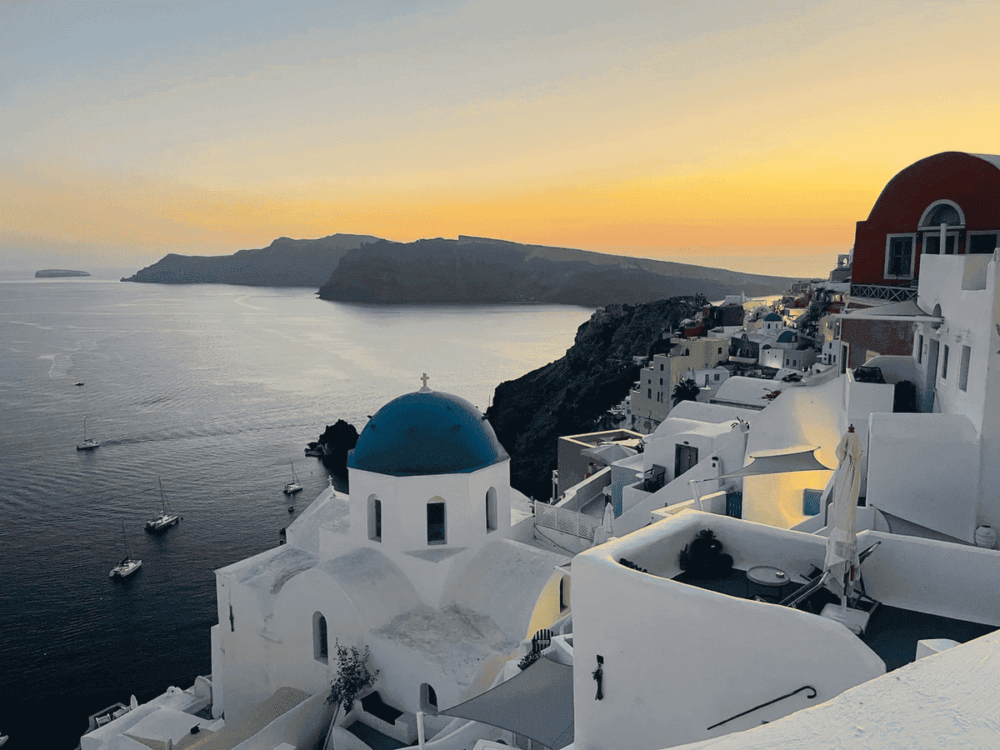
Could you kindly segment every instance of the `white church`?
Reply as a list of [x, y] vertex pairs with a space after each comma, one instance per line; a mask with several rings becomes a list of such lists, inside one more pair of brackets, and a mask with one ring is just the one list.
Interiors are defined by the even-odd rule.
[[451, 706], [486, 690], [526, 637], [558, 620], [568, 607], [568, 583], [557, 569], [568, 557], [536, 546], [528, 500], [509, 485], [509, 458], [483, 415], [466, 400], [425, 387], [387, 403], [370, 419], [348, 461], [350, 497], [328, 488], [287, 530], [287, 544], [216, 571], [219, 624], [212, 628], [213, 714], [231, 724], [246, 720], [281, 687], [296, 688], [312, 696], [326, 696], [335, 667], [334, 643], [370, 648], [372, 665], [381, 671], [375, 688], [391, 715], [401, 713], [392, 727], [380, 727], [408, 743], [416, 741], [415, 713], [425, 712], [427, 734], [440, 730], [450, 719], [434, 716], [438, 707]]

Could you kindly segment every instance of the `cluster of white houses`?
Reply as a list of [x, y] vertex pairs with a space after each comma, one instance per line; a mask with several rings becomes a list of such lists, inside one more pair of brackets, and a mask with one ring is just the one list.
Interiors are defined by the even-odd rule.
[[[398, 746], [461, 750], [508, 747], [590, 750], [726, 747], [1000, 746], [993, 704], [978, 697], [1000, 688], [1000, 645], [1000, 601], [991, 594], [1000, 575], [995, 529], [1000, 518], [1000, 158], [942, 153], [906, 169], [885, 188], [842, 268], [869, 275], [880, 247], [882, 283], [907, 294], [857, 311], [856, 293], [876, 295], [879, 283], [853, 278], [843, 312], [827, 328], [842, 337], [798, 383], [742, 377], [716, 365], [730, 354], [734, 330], [677, 339], [668, 353], [653, 356], [631, 396], [633, 412], [650, 420], [649, 435], [622, 430], [561, 439], [554, 504], [531, 503], [509, 484], [509, 459], [483, 415], [461, 398], [424, 388], [391, 401], [368, 422], [349, 461], [350, 495], [327, 489], [287, 528], [287, 544], [217, 571], [218, 624], [212, 628], [212, 672], [187, 691], [174, 689], [83, 736], [82, 750], [161, 748], [308, 750], [331, 738], [338, 750]], [[379, 680], [333, 728], [326, 696], [337, 667], [335, 643], [369, 649]], [[834, 517], [848, 463], [856, 471], [853, 533], [862, 552], [852, 569], [830, 566]], [[767, 313], [755, 317], [745, 339], [787, 353], [796, 330]], [[696, 539], [710, 531], [730, 562], [722, 573], [697, 576], [691, 561]], [[711, 399], [670, 405], [670, 388], [689, 371], [714, 391]], [[858, 455], [849, 461], [843, 446], [856, 439]], [[886, 348], [877, 331], [900, 332]]]

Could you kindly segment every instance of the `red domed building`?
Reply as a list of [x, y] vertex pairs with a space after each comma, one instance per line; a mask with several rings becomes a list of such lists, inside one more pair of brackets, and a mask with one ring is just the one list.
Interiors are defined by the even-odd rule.
[[901, 171], [885, 186], [866, 220], [857, 223], [851, 270], [850, 309], [900, 303], [899, 307], [846, 316], [841, 323], [841, 342], [850, 345], [848, 367], [862, 365], [870, 353], [907, 355], [912, 349], [912, 315], [920, 313], [915, 304], [922, 254], [991, 254], [1000, 244], [1000, 156], [946, 152], [920, 160]]

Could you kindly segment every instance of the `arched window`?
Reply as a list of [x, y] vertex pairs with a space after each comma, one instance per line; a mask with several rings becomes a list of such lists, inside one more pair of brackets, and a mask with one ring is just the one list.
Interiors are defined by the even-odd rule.
[[318, 611], [313, 614], [313, 633], [314, 659], [323, 663], [328, 663], [328, 639], [327, 622], [325, 617]]
[[485, 500], [486, 516], [486, 525], [487, 533], [491, 532], [497, 529], [497, 500], [495, 488], [492, 487], [487, 491]]
[[420, 709], [425, 713], [437, 714], [438, 709], [438, 700], [434, 688], [427, 683], [422, 683], [420, 687]]
[[952, 201], [940, 200], [932, 204], [924, 211], [919, 224], [919, 228], [939, 228], [942, 223], [950, 226], [964, 226], [965, 222], [964, 214], [959, 206]]
[[382, 504], [379, 498], [374, 494], [369, 496], [368, 501], [368, 538], [373, 541], [381, 542], [382, 536]]
[[429, 545], [442, 544], [446, 544], [446, 523], [445, 502], [441, 497], [436, 497], [427, 503], [427, 541]]
[[965, 226], [965, 217], [960, 207], [952, 201], [940, 200], [930, 205], [924, 212], [920, 219], [919, 228], [923, 233], [923, 252], [927, 254], [954, 254], [958, 251], [960, 239], [960, 230]]

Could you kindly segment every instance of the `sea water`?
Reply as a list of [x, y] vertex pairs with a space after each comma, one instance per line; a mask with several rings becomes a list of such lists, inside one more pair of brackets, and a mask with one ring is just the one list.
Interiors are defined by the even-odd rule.
[[[430, 387], [460, 395], [485, 410], [497, 385], [561, 357], [591, 310], [561, 306], [379, 307], [337, 304], [317, 299], [313, 289], [148, 285], [97, 279], [0, 281], [0, 733], [12, 736], [6, 748], [72, 749], [85, 728], [87, 716], [115, 702], [150, 699], [172, 685], [188, 688], [197, 675], [211, 673], [209, 629], [218, 621], [213, 570], [276, 546], [280, 531], [326, 487], [329, 478], [318, 459], [303, 457], [304, 446], [340, 417], [359, 428], [389, 399], [418, 388], [426, 372]], [[158, 480], [181, 523], [158, 537], [143, 532], [143, 523], [161, 510]], [[125, 554], [126, 546], [143, 567], [126, 581], [109, 580], [109, 571]], [[291, 500], [281, 492], [293, 468], [305, 489]], [[94, 452], [75, 450], [83, 438], [85, 415], [87, 435], [102, 443]]]

